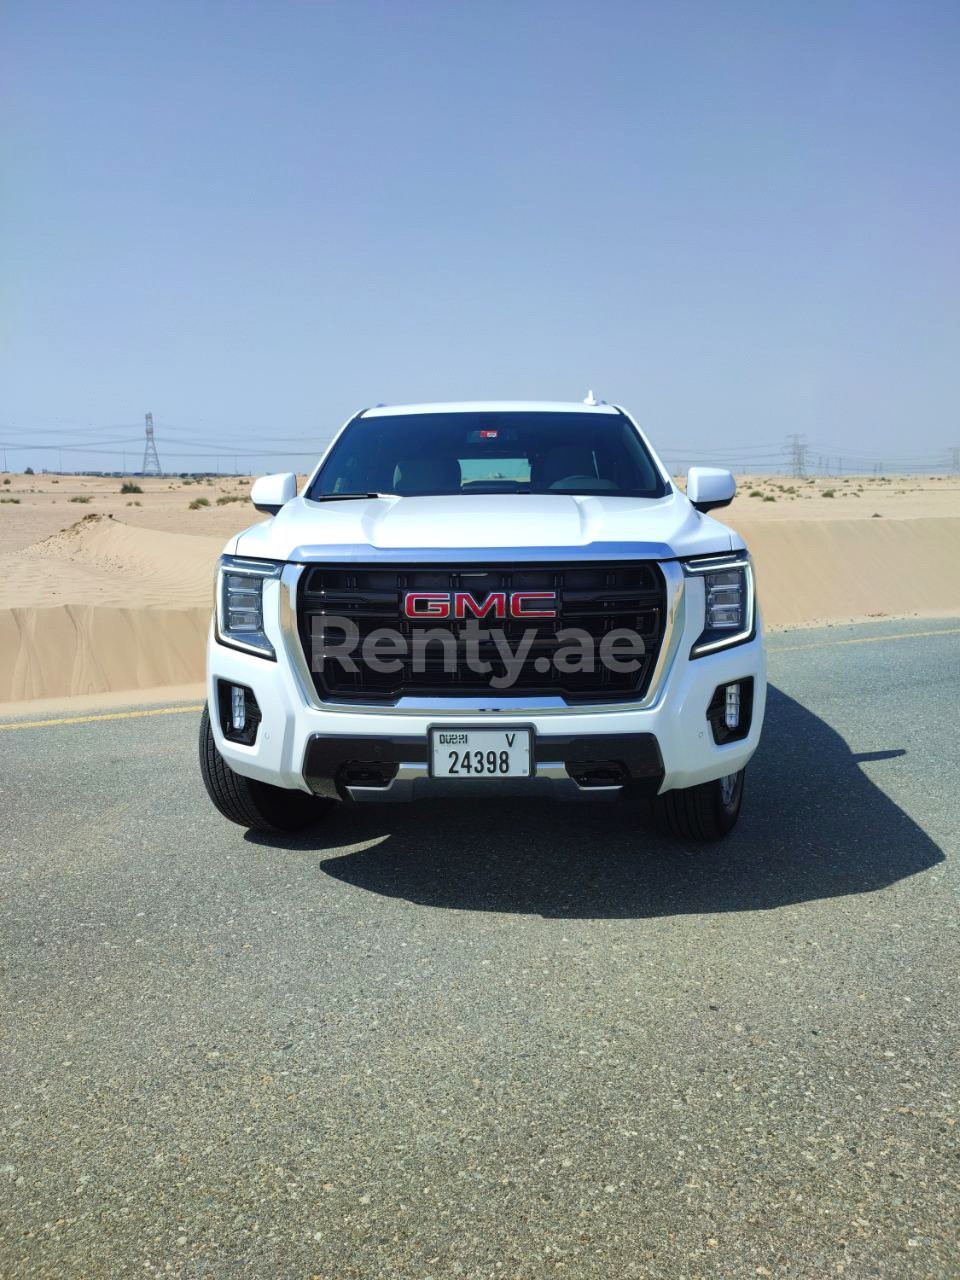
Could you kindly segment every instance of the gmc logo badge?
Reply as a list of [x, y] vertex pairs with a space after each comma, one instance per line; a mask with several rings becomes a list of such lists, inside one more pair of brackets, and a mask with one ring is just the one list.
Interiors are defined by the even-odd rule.
[[491, 617], [496, 619], [515, 618], [538, 618], [557, 617], [556, 592], [546, 591], [491, 592], [480, 602], [469, 591], [451, 592], [406, 592], [403, 601], [403, 613], [410, 618], [441, 619], [464, 619], [469, 615], [479, 619]]

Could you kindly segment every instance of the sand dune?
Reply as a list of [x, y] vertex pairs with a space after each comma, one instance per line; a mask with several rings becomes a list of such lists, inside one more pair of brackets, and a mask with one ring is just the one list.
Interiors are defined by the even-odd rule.
[[42, 607], [55, 603], [77, 603], [144, 608], [210, 605], [214, 570], [225, 538], [136, 528], [112, 516], [93, 513], [10, 556], [0, 558], [0, 568], [4, 581], [0, 594], [0, 602]]
[[[0, 702], [106, 695], [150, 688], [191, 685], [201, 680], [216, 558], [229, 534], [257, 519], [244, 497], [248, 482], [224, 479], [203, 486], [175, 480], [140, 481], [144, 493], [135, 499], [119, 493], [119, 482], [101, 477], [12, 477], [0, 492], [9, 501], [0, 508]], [[764, 622], [772, 628], [890, 616], [960, 614], [960, 477], [856, 477], [795, 481], [772, 477], [741, 478], [737, 500], [721, 517], [743, 534], [755, 557]]]
[[752, 552], [757, 569], [758, 593], [766, 626], [777, 628], [887, 616], [960, 614], [960, 518], [915, 519], [903, 520], [840, 520], [826, 521], [778, 520], [766, 524], [739, 519], [737, 526]]
[[67, 604], [58, 606], [0, 609], [0, 652], [5, 659], [0, 668], [0, 702], [132, 690], [162, 685], [182, 685], [203, 679], [203, 652], [210, 615], [209, 607], [170, 609]]
[[202, 678], [202, 654], [210, 613], [215, 567], [224, 539], [131, 527], [111, 515], [94, 513], [0, 560], [0, 701], [77, 695], [191, 682]]

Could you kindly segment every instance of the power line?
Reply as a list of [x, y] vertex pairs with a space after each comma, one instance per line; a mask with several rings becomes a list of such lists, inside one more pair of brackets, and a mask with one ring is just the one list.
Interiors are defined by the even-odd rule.
[[[778, 471], [788, 467], [796, 477], [806, 476], [811, 467], [821, 474], [849, 472], [960, 472], [960, 446], [947, 447], [937, 458], [920, 454], [882, 456], [859, 449], [840, 449], [835, 445], [809, 444], [802, 433], [792, 433], [786, 437], [786, 451], [772, 442], [723, 445], [714, 440], [709, 446], [698, 447], [671, 445], [657, 452], [673, 470], [692, 462], [729, 467], [741, 473]], [[327, 427], [308, 435], [272, 436], [265, 428], [259, 441], [234, 432], [228, 439], [198, 439], [190, 428], [164, 425], [167, 462], [172, 471], [189, 469], [191, 459], [212, 464], [219, 470], [221, 460], [233, 459], [235, 472], [241, 460], [246, 467], [254, 461], [312, 461], [327, 448], [335, 433]], [[67, 458], [119, 456], [122, 448], [125, 452], [141, 444], [144, 448], [144, 474], [162, 474], [151, 415], [147, 415], [145, 435], [138, 438], [110, 436], [111, 431], [128, 429], [126, 424], [98, 427], [92, 424], [55, 428], [22, 428], [30, 440], [0, 440], [0, 449], [48, 453], [52, 450]], [[0, 430], [16, 433], [16, 426], [8, 421]], [[281, 447], [302, 442], [302, 447]]]
[[0, 443], [0, 447], [13, 449], [54, 451], [63, 450], [73, 452], [93, 452], [102, 451], [105, 446], [121, 446], [142, 443], [138, 438], [131, 440], [93, 441], [88, 444], [83, 442], [76, 443], [65, 441], [49, 444], [37, 444], [33, 442], [19, 442], [7, 441]]

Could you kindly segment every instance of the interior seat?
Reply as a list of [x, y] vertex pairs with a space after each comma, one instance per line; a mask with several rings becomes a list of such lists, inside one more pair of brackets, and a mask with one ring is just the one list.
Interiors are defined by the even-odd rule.
[[531, 470], [531, 484], [536, 488], [548, 488], [566, 479], [581, 478], [597, 479], [597, 470], [592, 450], [583, 446], [571, 445], [551, 447], [537, 460]]
[[394, 491], [404, 496], [459, 491], [461, 487], [461, 470], [459, 461], [455, 458], [445, 457], [417, 457], [401, 460], [397, 465], [394, 476]]

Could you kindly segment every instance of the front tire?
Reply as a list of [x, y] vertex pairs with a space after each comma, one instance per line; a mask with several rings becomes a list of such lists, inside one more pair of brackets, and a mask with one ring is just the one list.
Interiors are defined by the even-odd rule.
[[286, 789], [242, 776], [231, 769], [217, 749], [207, 707], [202, 714], [199, 739], [199, 755], [201, 774], [207, 792], [214, 805], [224, 817], [249, 829], [274, 833], [300, 830], [317, 822], [328, 812], [334, 802], [321, 799], [297, 790]]
[[742, 803], [745, 769], [741, 769], [738, 773], [691, 787], [672, 790], [656, 797], [653, 802], [654, 817], [661, 833], [678, 839], [711, 842], [724, 838], [737, 823]]

